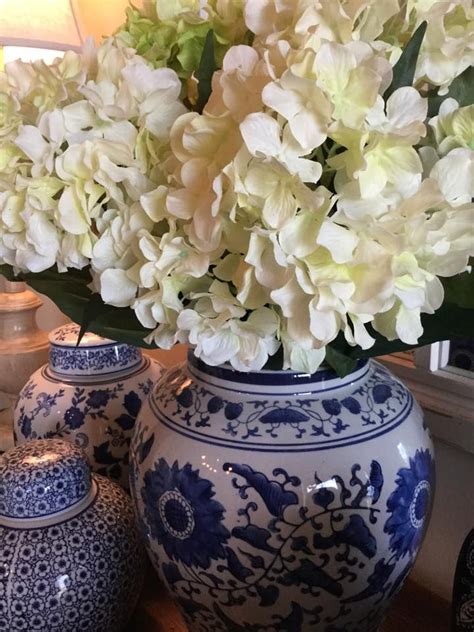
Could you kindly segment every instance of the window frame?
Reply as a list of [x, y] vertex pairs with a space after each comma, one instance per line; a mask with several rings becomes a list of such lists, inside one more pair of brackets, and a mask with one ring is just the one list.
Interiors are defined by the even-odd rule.
[[443, 341], [409, 352], [381, 356], [378, 360], [390, 368], [405, 383], [424, 410], [428, 424], [435, 437], [457, 448], [474, 454], [474, 374], [449, 365], [449, 341]]

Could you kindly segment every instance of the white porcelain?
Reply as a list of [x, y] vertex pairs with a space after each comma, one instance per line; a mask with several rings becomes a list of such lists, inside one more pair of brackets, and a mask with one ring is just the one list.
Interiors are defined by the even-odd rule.
[[123, 487], [128, 488], [128, 459], [130, 442], [136, 418], [143, 402], [162, 372], [162, 365], [142, 355], [140, 349], [126, 344], [121, 344], [87, 332], [77, 347], [79, 329], [77, 325], [71, 324], [55, 329], [49, 336], [50, 343], [49, 362], [34, 373], [22, 390], [15, 408], [14, 419], [15, 445], [34, 439], [59, 437], [70, 441], [86, 451], [94, 471], [117, 480]]
[[131, 450], [131, 489], [149, 553], [159, 574], [177, 600], [192, 632], [276, 632], [374, 632], [383, 620], [386, 609], [412, 567], [428, 522], [434, 483], [433, 447], [419, 407], [403, 384], [385, 368], [375, 362], [361, 362], [355, 372], [340, 380], [332, 371], [320, 370], [314, 376], [288, 372], [239, 373], [225, 367], [210, 368], [190, 355], [188, 364], [169, 370], [157, 384], [139, 416]]
[[31, 442], [15, 448], [0, 456], [0, 631], [8, 632], [119, 632], [127, 622], [137, 602], [143, 579], [145, 556], [134, 519], [130, 498], [118, 485], [99, 475], [91, 476], [90, 467], [83, 451], [67, 442], [49, 439]]

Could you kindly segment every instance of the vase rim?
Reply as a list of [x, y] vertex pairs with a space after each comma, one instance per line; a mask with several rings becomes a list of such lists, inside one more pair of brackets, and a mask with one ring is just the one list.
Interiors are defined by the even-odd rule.
[[78, 339], [80, 328], [77, 324], [72, 323], [54, 330], [49, 334], [49, 368], [55, 377], [79, 380], [84, 378], [91, 379], [97, 377], [102, 378], [113, 375], [118, 378], [140, 368], [143, 364], [143, 357], [140, 349], [131, 345], [111, 340], [89, 332], [85, 333], [79, 344]]
[[[249, 384], [261, 386], [270, 385], [277, 385], [279, 386], [313, 384], [319, 382], [324, 382], [341, 379], [334, 370], [326, 366], [322, 366], [313, 374], [301, 371], [294, 371], [285, 369], [277, 370], [271, 370], [263, 369], [256, 371], [242, 372], [235, 369], [228, 363], [222, 365], [214, 366], [209, 365], [199, 358], [196, 357], [192, 349], [188, 350], [188, 364], [203, 373], [216, 378], [243, 384]], [[362, 360], [358, 360], [355, 369], [345, 376], [345, 379], [357, 373], [367, 365], [369, 361], [367, 358]]]

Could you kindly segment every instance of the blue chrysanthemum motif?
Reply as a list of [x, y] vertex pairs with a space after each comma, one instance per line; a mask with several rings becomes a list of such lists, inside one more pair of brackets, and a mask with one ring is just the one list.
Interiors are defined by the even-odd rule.
[[402, 558], [407, 554], [414, 555], [421, 544], [427, 519], [430, 510], [434, 479], [434, 463], [430, 450], [417, 450], [414, 458], [410, 458], [410, 467], [400, 469], [396, 478], [397, 489], [392, 493], [387, 502], [387, 509], [392, 514], [386, 523], [384, 529], [386, 533], [390, 534], [390, 546], [397, 558]]
[[222, 523], [225, 508], [214, 499], [213, 483], [200, 477], [198, 470], [193, 470], [189, 463], [180, 469], [177, 461], [171, 467], [162, 457], [152, 470], [148, 470], [145, 475], [142, 496], [145, 507], [145, 515], [151, 534], [164, 548], [168, 556], [189, 566], [195, 566], [208, 569], [213, 559], [221, 559], [225, 557], [224, 545], [231, 535]]

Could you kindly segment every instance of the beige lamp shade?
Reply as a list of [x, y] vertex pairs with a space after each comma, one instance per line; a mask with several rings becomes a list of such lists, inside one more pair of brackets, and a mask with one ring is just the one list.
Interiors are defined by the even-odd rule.
[[105, 36], [112, 34], [125, 20], [127, 7], [131, 5], [140, 9], [147, 0], [76, 0], [0, 0], [0, 46], [7, 46], [40, 48], [61, 51], [80, 48], [87, 36], [92, 36], [98, 42]]
[[32, 61], [36, 59], [42, 59], [47, 62], [52, 62], [58, 55], [60, 51], [72, 50], [80, 50], [85, 39], [91, 35], [98, 44], [106, 36], [111, 35], [126, 20], [126, 8], [132, 4], [135, 8], [142, 8], [149, 0], [74, 0], [0, 0], [0, 70], [4, 63], [20, 58], [24, 61]]
[[83, 40], [73, 5], [69, 0], [0, 0], [0, 46], [29, 47], [61, 51], [81, 48]]
[[126, 9], [131, 5], [136, 8], [141, 8], [147, 0], [72, 0], [72, 4], [75, 10], [81, 33], [83, 38], [92, 36], [98, 44], [103, 38], [112, 34], [125, 22], [126, 16]]

